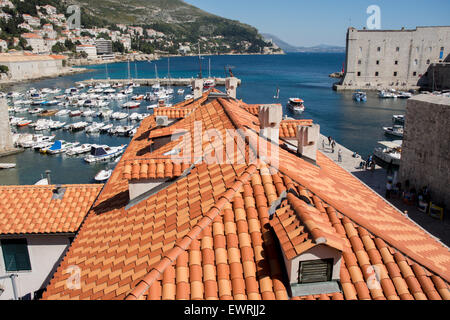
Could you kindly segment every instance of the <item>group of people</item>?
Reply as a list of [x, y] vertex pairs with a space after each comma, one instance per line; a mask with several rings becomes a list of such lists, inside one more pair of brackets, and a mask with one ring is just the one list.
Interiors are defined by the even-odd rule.
[[370, 168], [371, 171], [374, 172], [376, 167], [376, 164], [372, 154], [365, 161], [361, 161], [360, 166], [359, 168], [362, 169], [368, 170]]
[[331, 146], [332, 150], [332, 154], [333, 153], [335, 152], [336, 142], [330, 135], [328, 138], [328, 145]]

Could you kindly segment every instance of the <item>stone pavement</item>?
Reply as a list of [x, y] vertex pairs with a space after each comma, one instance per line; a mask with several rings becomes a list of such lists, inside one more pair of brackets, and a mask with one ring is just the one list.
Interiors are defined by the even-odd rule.
[[[354, 152], [337, 143], [333, 154], [332, 149], [328, 144], [328, 137], [321, 135], [319, 146], [319, 150], [325, 155], [344, 169], [352, 174], [357, 178], [376, 192], [385, 199], [386, 185], [388, 175], [386, 170], [377, 165], [374, 172], [367, 170], [358, 168], [362, 160], [360, 156], [357, 158], [352, 157]], [[450, 247], [450, 219], [445, 219], [442, 221], [433, 218], [421, 212], [414, 206], [405, 205], [399, 198], [392, 198], [388, 201], [401, 212], [404, 213], [407, 211], [408, 217], [425, 230], [446, 245]], [[339, 150], [342, 150], [342, 161], [339, 161], [338, 154]]]

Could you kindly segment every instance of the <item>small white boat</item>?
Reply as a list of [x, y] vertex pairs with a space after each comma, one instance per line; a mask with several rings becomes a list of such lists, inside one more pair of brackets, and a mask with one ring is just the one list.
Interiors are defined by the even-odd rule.
[[293, 112], [297, 114], [299, 114], [303, 113], [305, 109], [304, 102], [302, 99], [298, 98], [290, 98], [288, 102], [288, 108]]
[[100, 182], [104, 182], [108, 180], [111, 176], [112, 175], [112, 171], [111, 169], [109, 170], [102, 170], [94, 177], [95, 181]]
[[383, 99], [396, 98], [397, 98], [397, 96], [394, 92], [390, 91], [382, 90], [379, 92], [379, 97]]
[[178, 89], [177, 92], [178, 95], [183, 95], [185, 92], [185, 90], [183, 89]]
[[53, 145], [47, 148], [41, 149], [40, 152], [43, 153], [52, 154], [56, 154], [63, 153], [76, 146], [80, 144], [77, 142], [73, 143], [67, 142], [63, 140], [56, 140]]
[[105, 123], [93, 122], [90, 126], [86, 127], [86, 133], [96, 133], [100, 131], [100, 128], [104, 127]]
[[0, 169], [10, 169], [16, 167], [16, 164], [12, 163], [0, 163]]
[[392, 127], [383, 127], [384, 133], [387, 135], [403, 138], [404, 130], [403, 126], [399, 125], [395, 125]]
[[23, 127], [28, 125], [32, 123], [32, 120], [31, 120], [23, 119], [25, 120], [21, 120], [17, 122], [16, 126], [19, 127]]
[[74, 117], [81, 116], [82, 112], [79, 110], [73, 110], [75, 111], [70, 111], [69, 114], [70, 117]]
[[401, 140], [398, 140], [394, 141], [383, 141], [377, 142], [383, 147], [378, 147], [374, 149], [374, 155], [381, 160], [389, 164], [390, 163], [394, 165], [399, 166], [401, 161], [401, 152], [402, 142]]
[[96, 113], [92, 110], [85, 110], [87, 111], [83, 111], [81, 115], [83, 117], [91, 117]]
[[139, 102], [135, 102], [129, 101], [122, 105], [122, 108], [125, 108], [129, 109], [138, 108], [140, 107], [140, 103]]
[[83, 145], [76, 146], [70, 149], [65, 153], [70, 156], [74, 156], [90, 152], [91, 150], [92, 144], [81, 144]]
[[142, 95], [136, 95], [131, 98], [131, 99], [135, 101], [139, 101], [144, 99], [144, 95], [140, 94]]
[[404, 124], [405, 120], [405, 116], [403, 115], [394, 115], [393, 118], [393, 122], [396, 123]]
[[70, 112], [71, 111], [67, 109], [63, 109], [59, 111], [54, 115], [57, 116], [67, 116]]
[[367, 100], [367, 94], [365, 92], [357, 91], [358, 92], [354, 92], [352, 96], [354, 101], [361, 102], [366, 102]]
[[45, 109], [41, 108], [35, 108], [28, 111], [30, 114], [36, 114], [41, 112]]
[[114, 127], [113, 126], [112, 124], [108, 124], [106, 125], [105, 125], [98, 130], [102, 133], [103, 133], [107, 132]]
[[122, 145], [117, 147], [110, 147], [106, 145], [93, 145], [91, 149], [91, 154], [84, 159], [86, 162], [91, 163], [106, 161], [114, 158], [118, 156], [124, 152], [126, 147], [126, 145]]
[[412, 93], [408, 92], [399, 92], [398, 96], [397, 97], [401, 99], [408, 99], [412, 97]]
[[71, 124], [68, 126], [68, 130], [74, 132], [83, 130], [90, 124], [87, 122], [79, 122]]

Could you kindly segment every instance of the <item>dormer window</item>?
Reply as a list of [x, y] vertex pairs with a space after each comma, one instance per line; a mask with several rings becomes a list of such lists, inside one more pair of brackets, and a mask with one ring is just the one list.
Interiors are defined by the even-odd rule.
[[333, 259], [321, 259], [317, 260], [303, 261], [299, 263], [298, 283], [302, 284], [331, 281], [332, 279]]
[[340, 292], [340, 274], [344, 241], [332, 226], [327, 219], [318, 209], [301, 199], [298, 195], [288, 190], [287, 196], [288, 204], [278, 209], [271, 217], [271, 225], [280, 244], [290, 285], [292, 296], [302, 296]]

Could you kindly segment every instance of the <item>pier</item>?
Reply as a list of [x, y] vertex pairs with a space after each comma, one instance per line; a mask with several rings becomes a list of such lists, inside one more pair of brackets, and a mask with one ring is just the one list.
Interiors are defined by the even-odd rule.
[[[186, 86], [190, 85], [195, 78], [149, 78], [145, 79], [93, 79], [85, 80], [77, 82], [77, 84], [92, 85], [103, 83], [116, 84], [114, 83], [127, 84], [131, 82], [138, 84], [142, 86], [151, 86], [155, 84], [159, 83], [163, 86], [167, 86], [169, 85], [177, 87], [178, 86]], [[226, 78], [214, 78], [216, 86], [225, 86]], [[238, 86], [242, 85], [241, 84], [241, 79], [238, 79]]]

